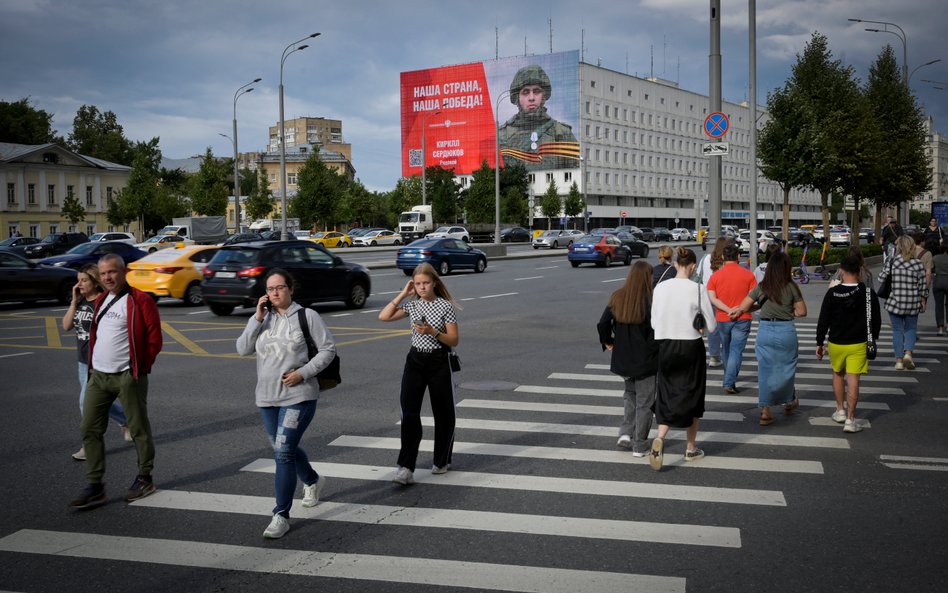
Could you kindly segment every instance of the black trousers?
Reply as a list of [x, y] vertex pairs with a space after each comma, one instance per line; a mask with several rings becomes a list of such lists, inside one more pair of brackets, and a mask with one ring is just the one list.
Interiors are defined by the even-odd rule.
[[433, 466], [442, 467], [451, 463], [455, 426], [455, 406], [452, 375], [449, 365], [447, 350], [440, 350], [430, 353], [423, 352], [412, 349], [407, 356], [402, 379], [400, 399], [401, 413], [401, 446], [397, 464], [414, 472], [422, 436], [421, 409], [426, 388], [430, 396], [435, 425]]

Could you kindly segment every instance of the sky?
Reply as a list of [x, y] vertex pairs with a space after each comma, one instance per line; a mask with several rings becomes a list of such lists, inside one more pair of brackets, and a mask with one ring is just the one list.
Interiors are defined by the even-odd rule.
[[[183, 158], [202, 154], [209, 146], [217, 156], [232, 156], [231, 135], [234, 93], [245, 83], [262, 78], [237, 104], [239, 151], [265, 151], [269, 126], [277, 125], [280, 57], [286, 45], [317, 31], [308, 49], [290, 55], [284, 66], [285, 119], [306, 116], [341, 119], [345, 141], [351, 143], [356, 176], [371, 190], [390, 191], [401, 175], [399, 83], [400, 72], [518, 55], [546, 53], [553, 51], [584, 50], [585, 61], [638, 76], [654, 75], [677, 82], [683, 89], [708, 94], [709, 0], [541, 0], [460, 2], [357, 0], [334, 2], [323, 0], [216, 0], [200, 2], [181, 0], [0, 0], [0, 101], [15, 101], [28, 96], [34, 106], [54, 114], [54, 129], [67, 136], [78, 108], [85, 103], [115, 113], [128, 139], [145, 141], [157, 136], [165, 158]], [[901, 65], [903, 44], [895, 34], [866, 32], [865, 28], [881, 25], [848, 22], [849, 18], [891, 22], [901, 26], [907, 36], [909, 70], [940, 57], [944, 61], [918, 69], [910, 83], [925, 113], [934, 117], [936, 130], [948, 133], [948, 92], [922, 80], [942, 81], [948, 90], [948, 49], [943, 42], [946, 22], [943, 0], [764, 0], [757, 3], [757, 97], [764, 106], [768, 92], [784, 84], [795, 61], [815, 30], [827, 36], [832, 53], [865, 81], [869, 66], [887, 44], [892, 44]], [[748, 100], [748, 0], [721, 0], [722, 87], [725, 101]]]

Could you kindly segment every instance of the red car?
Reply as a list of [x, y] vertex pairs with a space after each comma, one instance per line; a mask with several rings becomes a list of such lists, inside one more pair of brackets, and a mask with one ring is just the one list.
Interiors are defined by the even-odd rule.
[[613, 262], [621, 262], [625, 265], [630, 265], [632, 257], [631, 250], [615, 235], [591, 235], [583, 236], [577, 239], [568, 248], [568, 260], [574, 268], [583, 263], [593, 263], [601, 267], [609, 266]]

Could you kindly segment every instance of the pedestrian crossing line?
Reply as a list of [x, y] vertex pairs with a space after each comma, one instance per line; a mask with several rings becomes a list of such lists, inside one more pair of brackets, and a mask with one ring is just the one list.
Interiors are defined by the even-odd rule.
[[[881, 376], [877, 375], [865, 376], [861, 379], [860, 384], [863, 380], [868, 381], [883, 383], [913, 384], [918, 383], [918, 380], [910, 375], [910, 371], [905, 373], [901, 373], [897, 376]], [[798, 372], [794, 375], [796, 379], [822, 379], [831, 380], [831, 370], [827, 368], [826, 372], [818, 373], [804, 373]], [[707, 376], [724, 376], [724, 370], [719, 368], [708, 369]]]
[[[548, 403], [549, 402], [530, 402], [503, 400], [464, 399], [456, 405], [460, 408], [493, 409], [511, 411], [525, 411], [600, 415], [623, 416], [624, 411], [622, 406], [604, 406]], [[709, 411], [705, 413], [704, 419], [708, 420], [742, 422], [746, 419], [743, 414], [736, 412], [713, 412]]]
[[[555, 395], [567, 395], [605, 397], [622, 397], [623, 391], [618, 390], [537, 385], [520, 385], [513, 390], [516, 392]], [[805, 406], [820, 407], [834, 407], [832, 386], [828, 382], [824, 385], [796, 384], [797, 392], [807, 392], [813, 394], [825, 393], [829, 396], [827, 400], [801, 399], [801, 404]], [[757, 398], [748, 396], [729, 396], [708, 394], [705, 399], [709, 402], [736, 403], [745, 403], [756, 406]], [[898, 388], [886, 387], [870, 387], [860, 383], [860, 395], [871, 394], [904, 395], [904, 391]], [[888, 404], [869, 402], [860, 402], [860, 407], [870, 409], [889, 410]], [[738, 386], [749, 391], [756, 390], [756, 384], [746, 384], [739, 381]]]
[[[808, 419], [809, 424], [813, 426], [827, 427], [831, 427], [842, 430], [843, 424], [835, 422], [831, 417], [812, 417]], [[865, 429], [871, 428], [871, 423], [868, 419], [860, 418], [855, 419], [857, 425]], [[859, 407], [862, 408], [861, 401]]]
[[[616, 427], [561, 424], [458, 418], [456, 422], [456, 428], [476, 430], [518, 431], [516, 432], [615, 437]], [[719, 442], [773, 446], [790, 446], [845, 449], [850, 448], [847, 440], [840, 438], [812, 437], [777, 434], [755, 434], [728, 432], [711, 432], [701, 431], [702, 442]], [[680, 438], [684, 440], [685, 430], [674, 430], [669, 432], [673, 439]], [[422, 426], [435, 426], [433, 417], [422, 416]], [[649, 435], [651, 439], [658, 434], [654, 428]]]
[[[429, 508], [343, 503], [321, 500], [317, 507], [309, 508], [294, 504], [293, 519], [333, 521], [377, 525], [406, 526], [514, 533], [547, 536], [584, 538], [737, 548], [741, 547], [740, 531], [736, 528], [683, 524], [598, 519], [575, 517], [462, 510], [442, 508]], [[273, 497], [267, 497], [168, 490], [160, 490], [149, 497], [135, 501], [132, 505], [153, 508], [255, 515], [268, 517], [272, 515]]]
[[892, 469], [900, 469], [930, 471], [948, 471], [948, 459], [944, 458], [920, 457], [906, 456], [880, 455], [879, 458], [883, 465]]
[[[648, 465], [647, 458], [635, 458], [628, 451], [567, 448], [455, 441], [453, 449], [454, 454], [486, 455], [491, 456], [602, 463], [614, 463], [638, 465]], [[817, 461], [722, 456], [714, 455], [703, 458], [700, 463], [685, 462], [683, 456], [665, 453], [663, 465], [692, 469], [704, 469], [754, 471], [781, 473], [823, 474], [823, 464]], [[332, 446], [341, 446], [393, 450], [400, 450], [400, 438], [366, 437], [343, 435], [328, 444]], [[433, 440], [422, 440], [421, 451], [433, 452]]]
[[[616, 375], [612, 375], [583, 373], [551, 373], [547, 378], [553, 380], [576, 380], [619, 383], [623, 382], [623, 378]], [[867, 377], [866, 380], [887, 383], [917, 383], [918, 379], [902, 374], [897, 377], [885, 377], [875, 376]], [[794, 374], [797, 379], [831, 379], [831, 374], [827, 373], [798, 373]], [[719, 368], [707, 369], [707, 376], [724, 376], [724, 370]]]
[[[418, 468], [414, 473], [415, 480], [426, 485], [500, 489], [538, 492], [622, 497], [767, 506], [787, 506], [782, 492], [778, 491], [682, 485], [640, 482], [596, 480], [538, 476], [454, 471], [435, 476], [429, 470]], [[391, 481], [394, 469], [390, 466], [377, 466], [320, 462], [313, 465], [320, 473], [332, 477], [363, 480]], [[275, 465], [273, 459], [257, 459], [240, 470], [267, 473], [275, 473]]]
[[[798, 362], [797, 368], [822, 369], [827, 372], [831, 372], [828, 358], [824, 358], [824, 362], [805, 363]], [[871, 373], [882, 372], [889, 372], [902, 374], [902, 371], [897, 370], [892, 366], [871, 365]], [[609, 370], [610, 366], [601, 364], [594, 364], [590, 363], [585, 365], [585, 370]], [[746, 366], [754, 367], [759, 366], [758, 360], [742, 360], [742, 369]], [[924, 360], [912, 357], [916, 364], [925, 362], [938, 363], [938, 359], [926, 359]], [[922, 367], [916, 367], [914, 373], [929, 373], [930, 369]], [[815, 360], [815, 356], [810, 357]], [[805, 358], [801, 356], [800, 359]]]
[[685, 578], [598, 571], [591, 571], [423, 558], [282, 549], [165, 539], [34, 530], [21, 530], [0, 539], [0, 551], [79, 558], [86, 558], [246, 572], [398, 583], [534, 593], [613, 592], [619, 590], [668, 593], [686, 593]]

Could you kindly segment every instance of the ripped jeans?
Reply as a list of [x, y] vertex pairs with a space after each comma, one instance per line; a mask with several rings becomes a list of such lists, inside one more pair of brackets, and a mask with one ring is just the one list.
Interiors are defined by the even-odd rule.
[[288, 518], [297, 484], [297, 478], [307, 485], [311, 485], [318, 480], [318, 474], [310, 465], [306, 452], [298, 446], [303, 434], [315, 415], [317, 400], [312, 400], [284, 407], [262, 407], [258, 408], [262, 417], [265, 429], [274, 451], [274, 459], [276, 464], [275, 483], [276, 505], [273, 512]]

